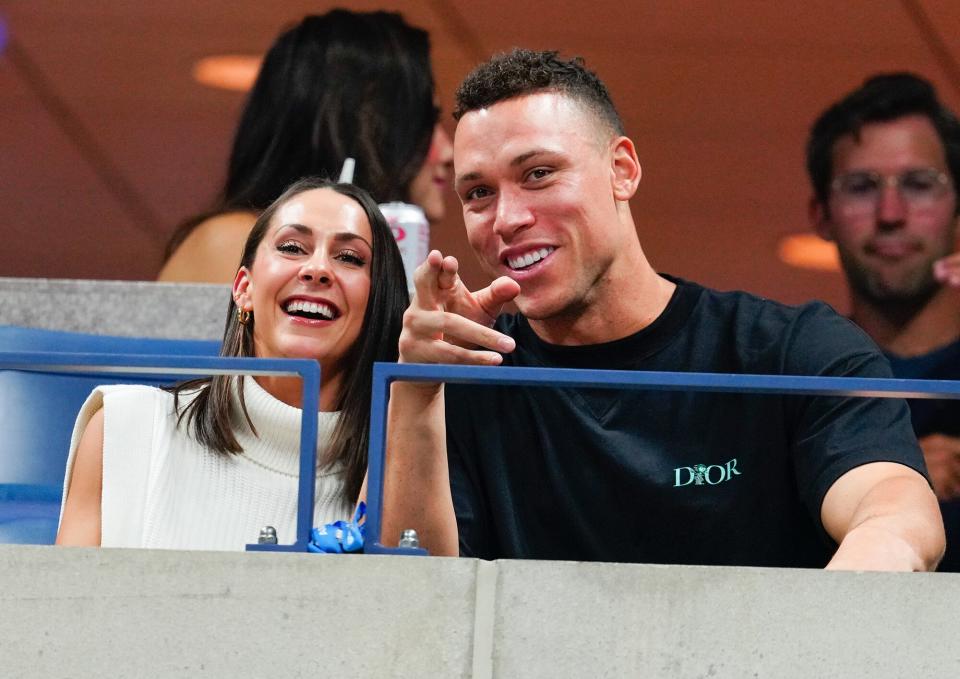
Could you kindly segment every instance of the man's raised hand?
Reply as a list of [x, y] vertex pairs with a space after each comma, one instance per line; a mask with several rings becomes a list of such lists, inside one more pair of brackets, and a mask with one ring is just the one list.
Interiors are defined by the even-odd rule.
[[458, 261], [452, 256], [443, 257], [439, 251], [433, 250], [414, 273], [415, 295], [404, 315], [403, 326], [399, 341], [400, 363], [446, 363], [484, 365], [499, 365], [502, 361], [501, 353], [508, 353], [516, 347], [513, 339], [496, 331], [491, 327], [502, 306], [519, 295], [519, 284], [506, 277], [498, 278], [485, 288], [474, 292], [469, 291], [458, 276]]

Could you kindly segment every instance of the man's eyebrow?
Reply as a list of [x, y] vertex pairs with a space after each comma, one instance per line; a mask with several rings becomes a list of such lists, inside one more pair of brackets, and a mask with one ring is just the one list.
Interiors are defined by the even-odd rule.
[[541, 155], [552, 154], [550, 150], [542, 148], [537, 148], [520, 155], [511, 160], [510, 165], [513, 166], [518, 166], [537, 156]]
[[481, 174], [478, 172], [474, 171], [455, 177], [455, 184], [459, 184], [465, 182], [473, 181], [480, 178]]
[[[533, 158], [540, 155], [547, 155], [555, 152], [544, 148], [537, 148], [519, 155], [512, 159], [509, 164], [512, 168], [523, 164]], [[474, 171], [466, 173], [455, 178], [455, 184], [460, 184], [477, 180], [482, 178], [482, 173]]]

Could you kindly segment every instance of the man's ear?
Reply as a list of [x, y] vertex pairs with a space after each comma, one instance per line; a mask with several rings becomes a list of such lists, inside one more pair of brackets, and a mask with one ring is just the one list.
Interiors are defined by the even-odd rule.
[[820, 237], [827, 241], [834, 241], [832, 225], [827, 206], [814, 195], [809, 199], [808, 206], [808, 217], [812, 228]]
[[612, 186], [615, 199], [622, 201], [627, 201], [635, 194], [641, 178], [642, 171], [633, 142], [628, 137], [620, 136], [612, 142], [611, 167]]
[[236, 274], [233, 286], [232, 294], [234, 301], [238, 308], [250, 311], [252, 310], [252, 294], [253, 282], [249, 270], [245, 267], [240, 267]]

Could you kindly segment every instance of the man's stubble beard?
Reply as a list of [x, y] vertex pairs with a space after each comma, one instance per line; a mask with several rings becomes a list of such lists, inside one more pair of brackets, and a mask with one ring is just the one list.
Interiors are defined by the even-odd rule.
[[878, 269], [862, 263], [849, 253], [841, 250], [840, 255], [842, 266], [854, 294], [873, 306], [880, 308], [887, 306], [897, 307], [901, 311], [911, 308], [921, 308], [938, 292], [941, 286], [934, 277], [933, 264], [939, 256], [926, 257], [895, 277], [886, 276]]
[[525, 304], [522, 294], [516, 301], [516, 306], [530, 321], [549, 323], [561, 325], [572, 324], [590, 312], [591, 308], [597, 303], [598, 291], [598, 283], [609, 268], [609, 264], [598, 271], [584, 276], [585, 272], [578, 272], [582, 277], [582, 281], [578, 283], [568, 283], [569, 287], [561, 286], [560, 290], [554, 291], [556, 298], [548, 303], [542, 304], [540, 309], [532, 308], [532, 305]]

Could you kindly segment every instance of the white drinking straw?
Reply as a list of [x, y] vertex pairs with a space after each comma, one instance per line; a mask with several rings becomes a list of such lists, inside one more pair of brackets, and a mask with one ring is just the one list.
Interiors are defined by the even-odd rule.
[[355, 167], [355, 159], [351, 157], [347, 157], [344, 161], [338, 180], [339, 183], [351, 184], [353, 180]]

